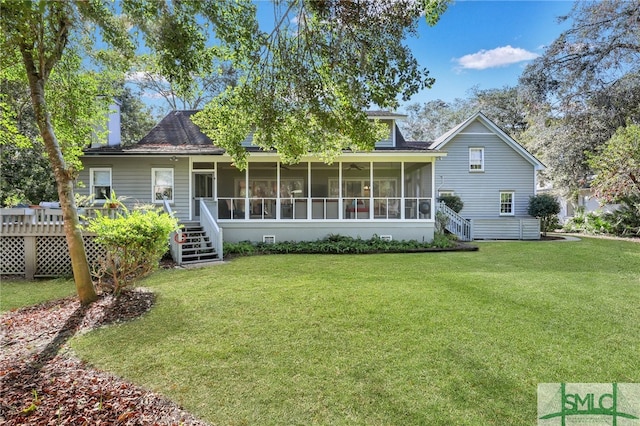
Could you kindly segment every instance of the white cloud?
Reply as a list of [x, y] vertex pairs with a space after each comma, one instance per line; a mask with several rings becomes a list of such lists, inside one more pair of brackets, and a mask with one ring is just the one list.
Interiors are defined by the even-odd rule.
[[477, 53], [469, 54], [455, 60], [462, 69], [472, 69], [481, 70], [489, 68], [493, 68], [506, 66], [520, 62], [534, 59], [540, 55], [521, 48], [516, 48], [509, 45], [489, 50], [481, 50]]

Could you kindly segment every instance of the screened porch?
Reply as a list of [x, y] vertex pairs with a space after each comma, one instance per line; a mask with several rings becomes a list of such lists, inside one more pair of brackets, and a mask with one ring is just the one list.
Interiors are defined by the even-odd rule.
[[196, 174], [205, 167], [213, 167], [215, 172], [210, 179], [195, 179], [195, 193], [202, 193], [198, 186], [211, 186], [210, 190], [217, 205], [217, 219], [223, 221], [262, 220], [433, 220], [433, 167], [431, 162], [362, 162], [343, 161], [330, 165], [320, 162], [305, 162], [295, 165], [284, 165], [279, 162], [250, 162], [246, 171], [240, 171], [230, 163], [221, 162], [208, 166], [204, 163], [194, 162], [193, 169]]

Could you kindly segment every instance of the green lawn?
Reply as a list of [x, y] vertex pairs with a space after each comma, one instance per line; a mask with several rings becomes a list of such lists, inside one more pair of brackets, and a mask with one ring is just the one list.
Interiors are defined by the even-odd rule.
[[37, 282], [32, 282], [21, 279], [11, 279], [3, 278], [0, 285], [0, 312], [40, 303], [41, 302], [66, 297], [75, 294], [76, 290], [73, 281], [64, 279], [46, 280], [41, 280]]
[[227, 264], [196, 270], [174, 270], [157, 273], [143, 283], [159, 294], [156, 307], [141, 319], [124, 325], [109, 327], [72, 340], [72, 346], [80, 356], [94, 364], [162, 393], [210, 423], [230, 425], [310, 424], [415, 425], [519, 425], [536, 423], [536, 387], [541, 382], [640, 382], [640, 244], [586, 238], [580, 242], [537, 242], [481, 243], [479, 252], [375, 255], [298, 255], [239, 258]]

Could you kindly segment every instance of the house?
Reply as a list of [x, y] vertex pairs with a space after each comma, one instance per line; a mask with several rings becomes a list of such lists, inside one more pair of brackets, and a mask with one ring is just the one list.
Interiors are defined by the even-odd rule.
[[455, 194], [465, 203], [460, 215], [471, 222], [473, 239], [539, 239], [540, 233], [539, 222], [527, 214], [530, 197], [536, 194], [537, 182], [537, 172], [544, 169], [544, 165], [485, 116], [478, 112], [434, 141], [430, 148], [448, 154], [438, 160], [436, 170], [436, 195]]
[[[103, 202], [113, 191], [127, 198], [126, 203], [153, 203], [171, 210], [185, 224], [186, 232], [176, 235], [172, 242], [172, 250], [188, 251], [193, 260], [203, 260], [206, 253], [221, 253], [222, 242], [259, 241], [314, 240], [335, 234], [366, 238], [376, 235], [390, 239], [430, 241], [434, 237], [436, 209], [443, 209], [449, 217], [449, 229], [462, 239], [485, 238], [539, 239], [539, 222], [526, 215], [528, 198], [535, 193], [535, 174], [543, 165], [482, 114], [476, 114], [434, 142], [409, 142], [404, 139], [396, 123], [404, 115], [382, 111], [369, 112], [370, 117], [386, 124], [389, 129], [388, 137], [378, 142], [373, 152], [344, 152], [337, 162], [329, 165], [312, 156], [305, 157], [299, 164], [287, 165], [281, 163], [276, 152], [264, 151], [252, 145], [250, 136], [243, 143], [250, 153], [246, 171], [238, 171], [224, 150], [219, 148], [191, 122], [190, 117], [197, 111], [172, 111], [136, 145], [124, 147], [114, 143], [86, 149], [82, 158], [84, 168], [78, 179], [86, 184], [77, 191], [85, 195], [94, 194], [98, 203]], [[458, 194], [466, 205], [460, 215], [437, 204], [438, 193]]]

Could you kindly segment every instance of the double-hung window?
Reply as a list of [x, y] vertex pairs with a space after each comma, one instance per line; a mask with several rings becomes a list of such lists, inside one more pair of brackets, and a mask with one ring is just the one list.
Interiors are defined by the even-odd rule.
[[152, 197], [154, 202], [161, 202], [166, 198], [168, 202], [174, 202], [174, 172], [173, 168], [152, 168]]
[[469, 172], [480, 172], [484, 171], [484, 148], [478, 147], [470, 147], [469, 150]]
[[111, 168], [90, 168], [90, 189], [96, 201], [105, 200], [111, 198], [112, 184], [112, 173]]
[[509, 215], [514, 216], [514, 209], [515, 193], [512, 191], [500, 191], [500, 215], [509, 216]]

